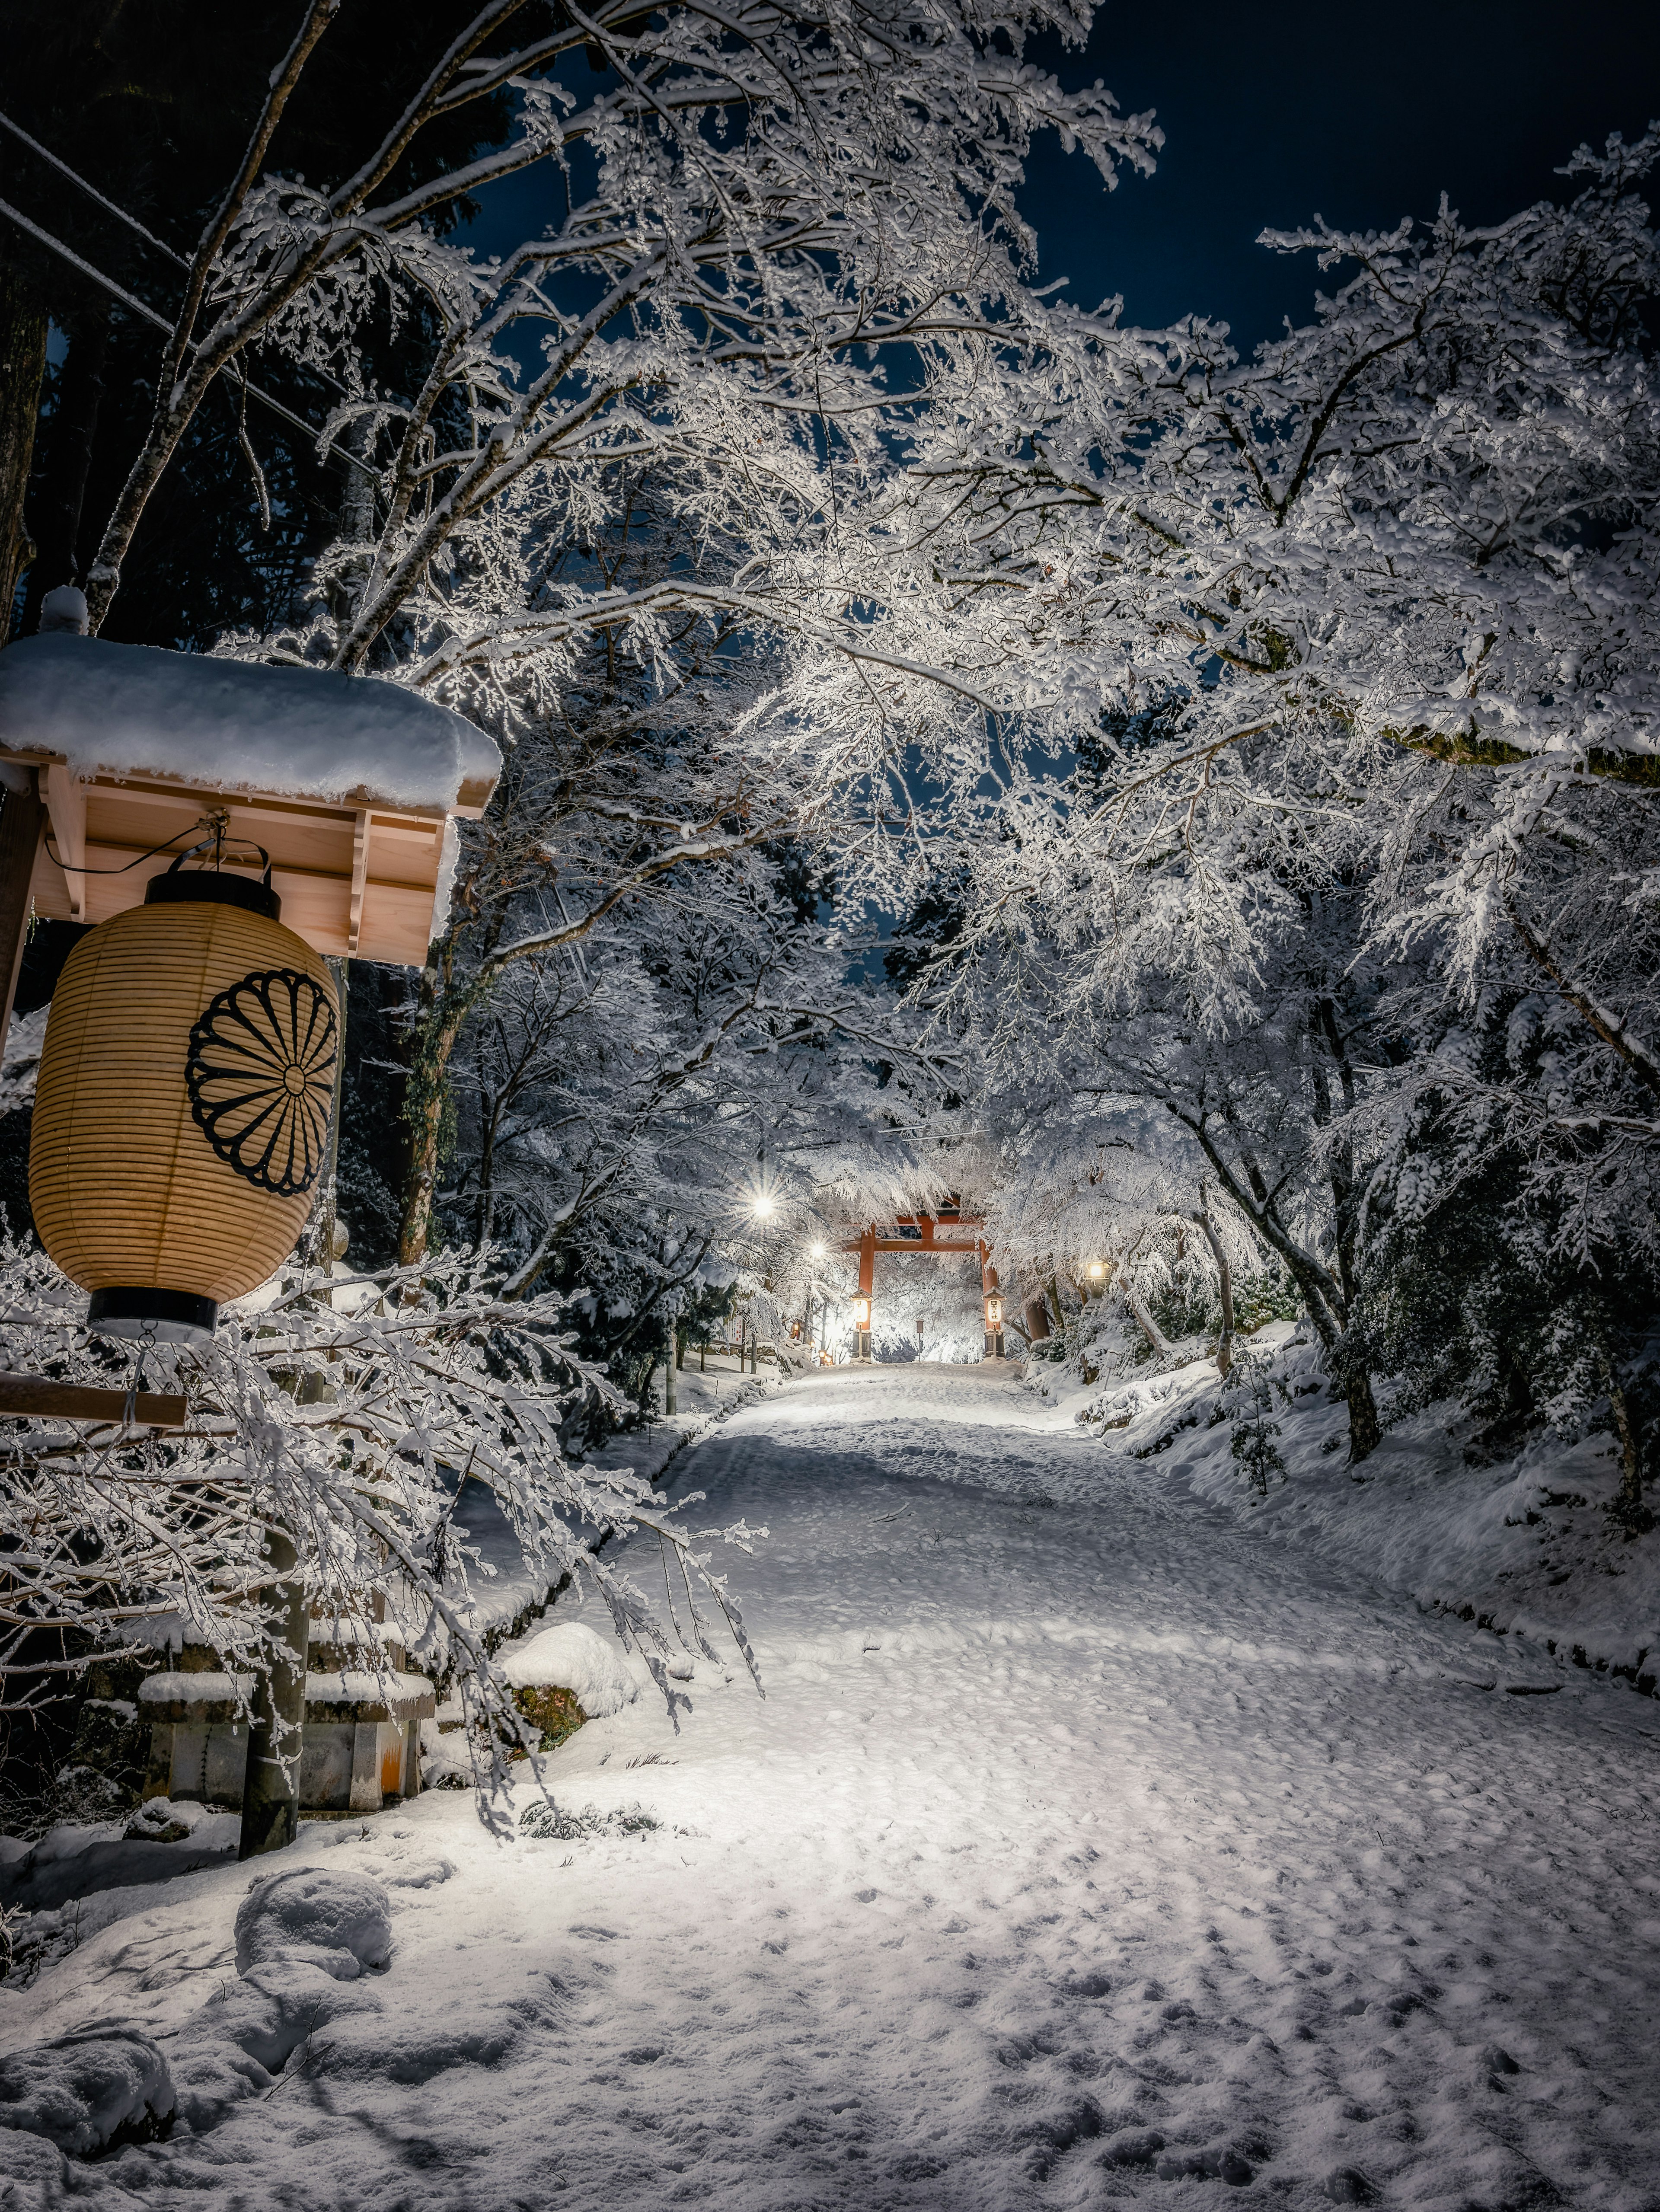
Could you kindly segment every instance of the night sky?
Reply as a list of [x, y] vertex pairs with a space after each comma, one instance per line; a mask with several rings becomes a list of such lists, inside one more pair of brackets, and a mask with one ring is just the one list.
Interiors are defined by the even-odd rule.
[[1182, 6], [1104, 7], [1083, 57], [1052, 46], [1032, 53], [1071, 85], [1104, 80], [1125, 113], [1154, 108], [1167, 139], [1152, 180], [1125, 171], [1112, 194], [1091, 188], [1088, 167], [1048, 141], [1034, 161], [1025, 210], [1040, 231], [1043, 278], [1071, 277], [1070, 297], [1085, 307], [1122, 292], [1126, 321], [1157, 326], [1195, 311], [1227, 322], [1247, 349], [1276, 329], [1283, 314], [1304, 320], [1319, 280], [1311, 256], [1286, 259], [1253, 245], [1263, 227], [1292, 228], [1318, 213], [1345, 228], [1390, 228], [1402, 215], [1432, 216], [1443, 188], [1468, 222], [1487, 223], [1569, 187], [1554, 171], [1582, 141], [1599, 146], [1611, 130], [1633, 140], [1660, 112], [1660, 0], [1591, 0], [1578, 6], [1504, 5], [1494, 0], [1411, 0], [1388, 9], [1294, 0], [1258, 8], [1188, 0]]
[[[1153, 109], [1167, 138], [1152, 179], [1125, 168], [1110, 193], [1082, 156], [1064, 155], [1053, 136], [1040, 142], [1022, 201], [1040, 236], [1043, 280], [1069, 276], [1071, 298], [1086, 308], [1122, 292], [1126, 321], [1156, 327], [1195, 312], [1228, 323], [1243, 351], [1278, 329], [1284, 315], [1307, 320], [1319, 279], [1312, 258], [1274, 255], [1253, 242], [1263, 228], [1293, 228], [1319, 213], [1344, 228], [1390, 228], [1404, 214], [1432, 216], [1443, 188], [1468, 223], [1487, 224], [1571, 188], [1554, 171], [1582, 141], [1599, 147], [1612, 130], [1633, 140], [1660, 112], [1660, 0], [1596, 0], [1572, 8], [1470, 0], [1404, 0], [1389, 9], [1292, 0], [1259, 9], [1198, 0], [1177, 7], [1153, 3], [1134, 10], [1105, 5], [1082, 54], [1052, 40], [1032, 44], [1028, 57], [1075, 86], [1104, 79], [1125, 113]], [[563, 185], [543, 168], [522, 173], [489, 191], [470, 236], [482, 251], [503, 251], [563, 213]], [[581, 92], [593, 82], [579, 58], [574, 64]]]

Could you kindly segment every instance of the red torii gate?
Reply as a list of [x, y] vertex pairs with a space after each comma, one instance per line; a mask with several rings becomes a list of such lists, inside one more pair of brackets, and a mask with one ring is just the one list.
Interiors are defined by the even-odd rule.
[[989, 1263], [989, 1247], [982, 1237], [971, 1233], [984, 1229], [983, 1218], [964, 1214], [954, 1193], [934, 1212], [897, 1216], [886, 1224], [873, 1223], [838, 1249], [860, 1255], [859, 1288], [854, 1299], [854, 1359], [870, 1361], [875, 1255], [879, 1252], [977, 1254], [981, 1268], [985, 1330], [985, 1357], [1004, 1357], [1002, 1304], [996, 1270]]

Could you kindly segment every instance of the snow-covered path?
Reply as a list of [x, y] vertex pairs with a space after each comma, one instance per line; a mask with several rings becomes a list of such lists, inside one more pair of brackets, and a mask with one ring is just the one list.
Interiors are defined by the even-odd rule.
[[[234, 2106], [220, 2125], [82, 2170], [88, 2202], [221, 2208], [642, 2208], [717, 2202], [733, 2211], [1064, 2207], [1130, 2196], [1181, 2209], [1232, 2184], [1243, 2203], [1660, 2208], [1660, 1897], [1654, 1703], [1436, 1620], [1318, 1560], [1162, 1498], [1156, 1461], [1128, 1477], [991, 1369], [834, 1370], [739, 1416], [682, 1462], [721, 1522], [741, 1511], [773, 1532], [754, 1562], [733, 1562], [769, 1694], [703, 1669], [674, 1726], [648, 1698], [585, 1729], [548, 1764], [562, 1805], [649, 1808], [655, 1832], [491, 1845], [463, 1796], [434, 1793], [367, 1827], [308, 1827], [301, 1852], [394, 1884], [396, 1953], [357, 2010], [316, 2030], [271, 2093]], [[227, 1869], [133, 1900], [141, 1905], [0, 2014], [9, 2044], [102, 2014], [172, 2029], [218, 1986], [245, 1875]]]

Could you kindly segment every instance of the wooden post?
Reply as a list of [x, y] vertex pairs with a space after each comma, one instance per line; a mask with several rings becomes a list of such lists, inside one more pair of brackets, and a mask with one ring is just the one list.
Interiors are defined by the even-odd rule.
[[866, 1301], [866, 1326], [855, 1330], [854, 1358], [863, 1361], [871, 1359], [872, 1333], [870, 1322], [873, 1316], [873, 1282], [876, 1246], [874, 1227], [866, 1229], [860, 1238], [858, 1295]]
[[291, 1535], [277, 1524], [267, 1527], [265, 1548], [275, 1577], [266, 1589], [270, 1624], [275, 1637], [269, 1670], [256, 1675], [242, 1803], [239, 1861], [280, 1850], [297, 1839], [300, 1760], [302, 1743], [310, 1620], [303, 1584], [294, 1576], [299, 1559]]
[[39, 795], [38, 772], [33, 769], [8, 768], [3, 802], [0, 806], [0, 988], [3, 988], [3, 1002], [0, 1006], [0, 1054], [3, 1053], [27, 932], [32, 876], [49, 820]]
[[[61, 1418], [117, 1425], [125, 1419], [129, 1394], [119, 1389], [73, 1385], [45, 1377], [0, 1372], [0, 1416], [20, 1418]], [[133, 1419], [135, 1426], [159, 1429], [182, 1429], [189, 1418], [185, 1396], [138, 1392], [133, 1396]]]

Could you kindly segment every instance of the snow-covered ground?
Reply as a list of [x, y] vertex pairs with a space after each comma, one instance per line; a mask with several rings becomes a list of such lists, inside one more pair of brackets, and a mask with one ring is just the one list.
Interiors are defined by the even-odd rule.
[[[708, 1490], [710, 1522], [744, 1514], [772, 1531], [755, 1561], [733, 1563], [768, 1690], [700, 1662], [672, 1717], [643, 1694], [544, 1762], [561, 1807], [619, 1816], [578, 1835], [489, 1843], [464, 1796], [440, 1792], [362, 1824], [313, 1825], [281, 1864], [371, 1876], [390, 1897], [390, 1965], [342, 1981], [272, 1950], [240, 1981], [235, 1923], [255, 1869], [229, 1868], [92, 1899], [80, 1948], [25, 1991], [0, 1986], [0, 2051], [95, 2022], [148, 2030], [191, 2092], [170, 2138], [73, 2168], [73, 2201], [91, 2206], [482, 2211], [718, 2203], [738, 2212], [1088, 2206], [1120, 2196], [1199, 2207], [1226, 2186], [1261, 2205], [1660, 2208], [1660, 1869], [1655, 1853], [1660, 1705], [1525, 1644], [1422, 1612], [1313, 1543], [1276, 1543], [1153, 1457], [1109, 1451], [997, 1367], [832, 1370], [745, 1409], [680, 1457], [675, 1483]], [[69, 2166], [40, 2136], [0, 2136], [6, 2210], [61, 2202]], [[256, 2001], [294, 2015], [258, 2064], [227, 2039]]]
[[1491, 1462], [1476, 1442], [1481, 1423], [1448, 1401], [1390, 1419], [1379, 1449], [1358, 1469], [1347, 1464], [1347, 1409], [1332, 1399], [1318, 1343], [1292, 1323], [1270, 1323], [1237, 1348], [1265, 1370], [1268, 1441], [1282, 1465], [1257, 1495], [1231, 1449], [1246, 1407], [1240, 1392], [1222, 1392], [1213, 1358], [1201, 1358], [1168, 1372], [1081, 1387], [1057, 1368], [1031, 1363], [1025, 1383], [1060, 1420], [1086, 1427], [1122, 1475], [1154, 1459], [1165, 1494], [1186, 1495], [1277, 1540], [1313, 1546], [1330, 1559], [1359, 1567], [1395, 1589], [1584, 1666], [1610, 1668], [1652, 1691], [1660, 1674], [1660, 1537], [1629, 1543], [1607, 1517], [1620, 1475], [1614, 1437], [1596, 1432], [1568, 1443], [1543, 1428]]
[[[701, 1360], [694, 1352], [686, 1368], [677, 1374], [677, 1413], [654, 1419], [648, 1426], [617, 1435], [589, 1455], [589, 1464], [609, 1470], [628, 1469], [656, 1482], [683, 1451], [743, 1408], [783, 1388], [787, 1378], [777, 1365], [763, 1360], [753, 1375], [745, 1370], [734, 1355], [709, 1354]], [[471, 1482], [464, 1488], [459, 1517], [478, 1555], [479, 1570], [472, 1573], [472, 1589], [479, 1619], [488, 1632], [509, 1628], [546, 1604], [549, 1582], [529, 1569], [507, 1519], [484, 1486]], [[658, 1368], [653, 1383], [661, 1404], [663, 1371]]]

